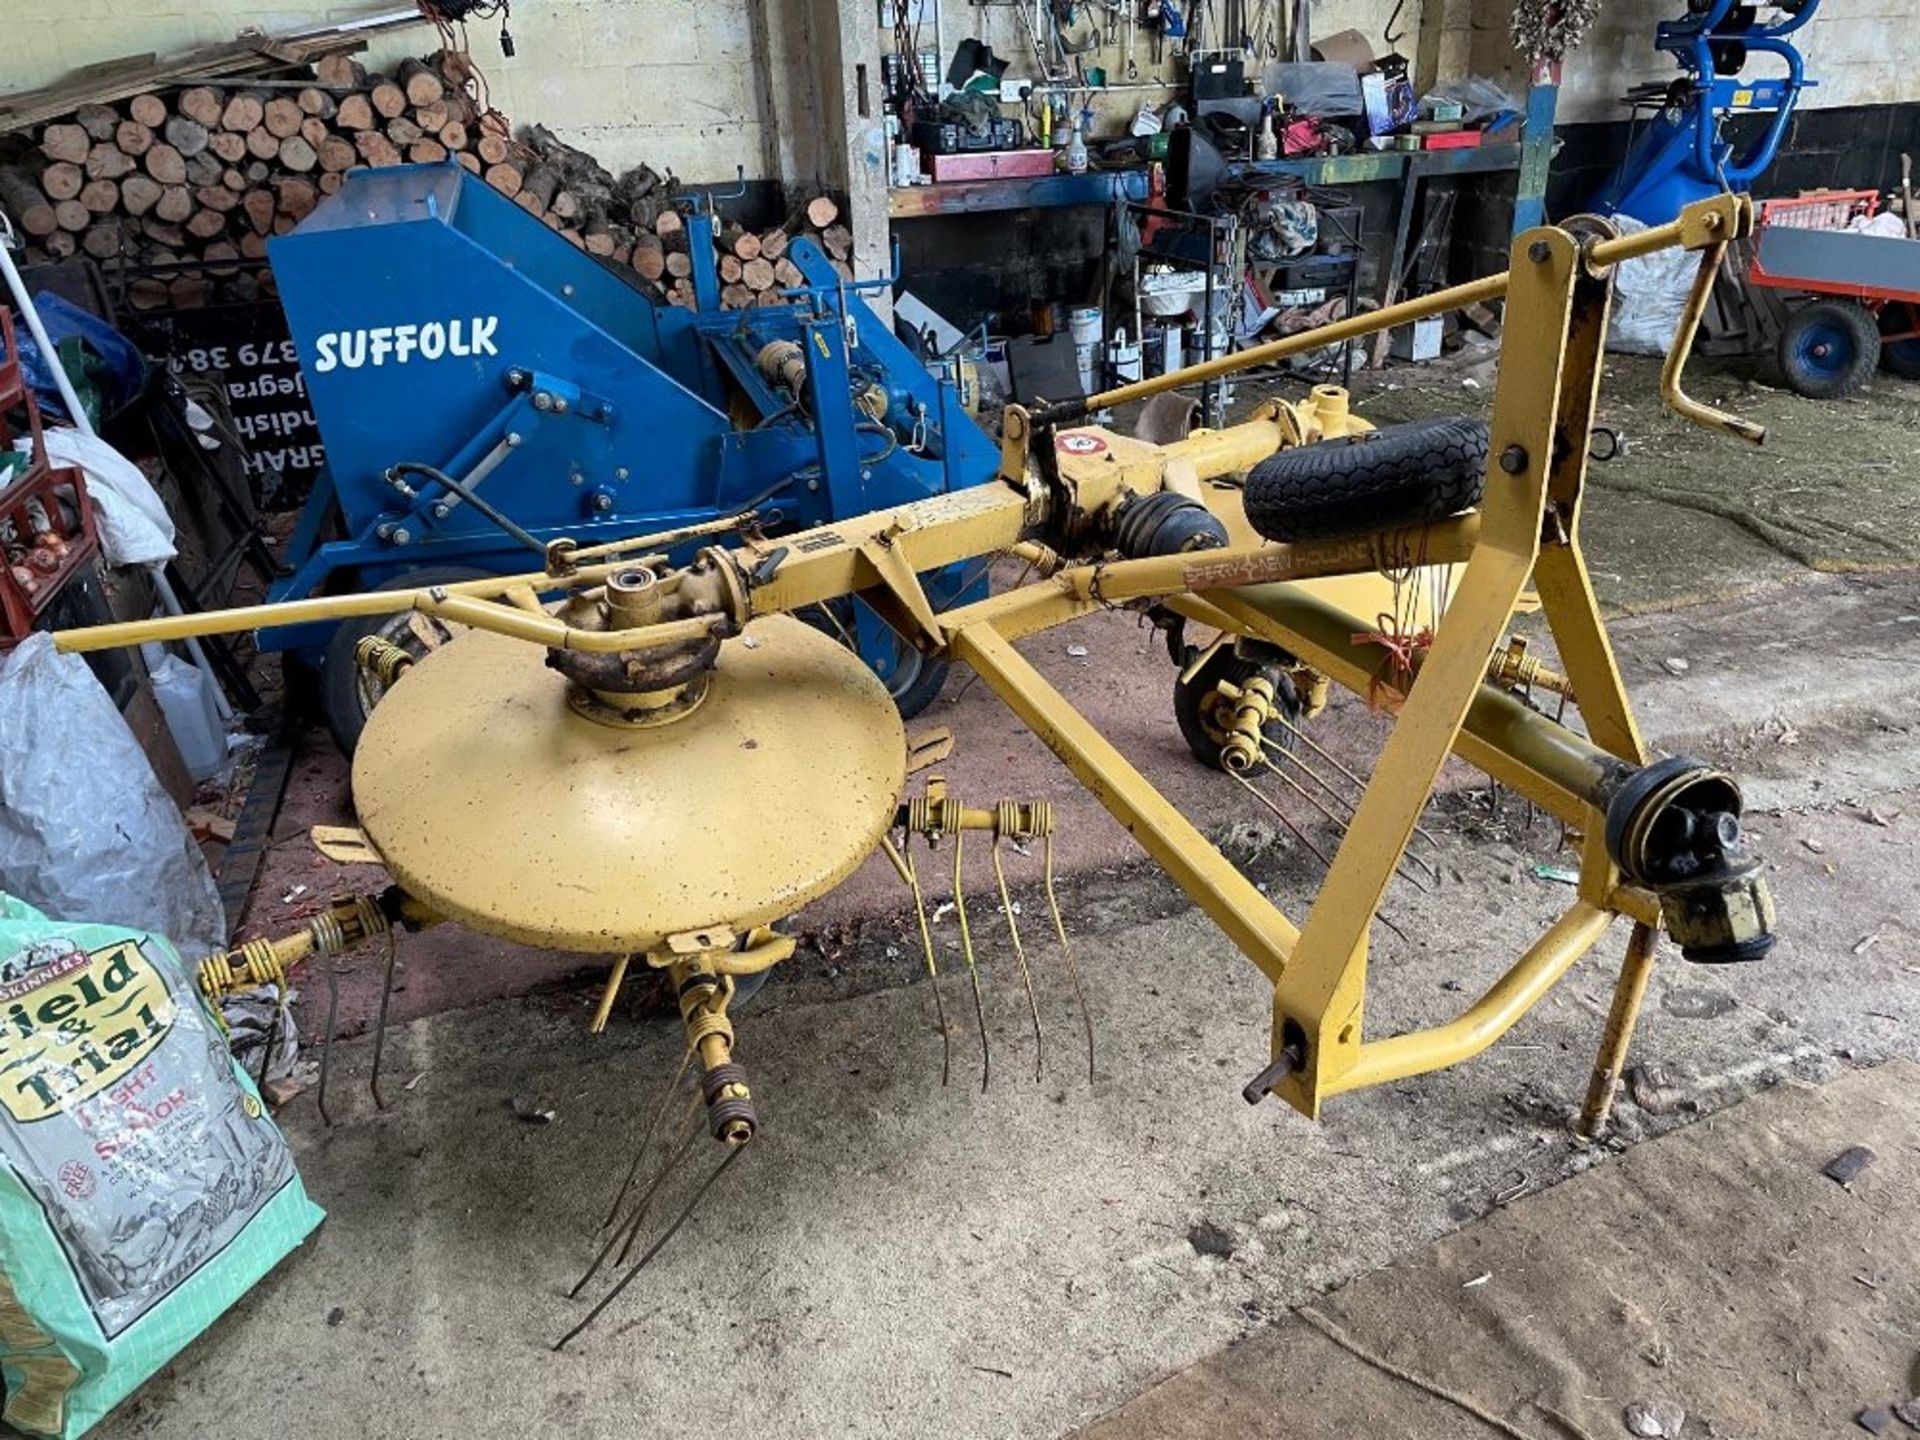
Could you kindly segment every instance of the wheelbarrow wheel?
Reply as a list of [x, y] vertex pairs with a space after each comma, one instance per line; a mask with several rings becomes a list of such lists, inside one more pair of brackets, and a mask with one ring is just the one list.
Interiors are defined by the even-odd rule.
[[[322, 699], [327, 723], [342, 753], [351, 758], [366, 721], [384, 689], [375, 678], [362, 672], [354, 656], [360, 639], [376, 634], [419, 658], [458, 633], [443, 622], [409, 610], [396, 614], [356, 617], [341, 621], [329, 642], [321, 679]], [[488, 578], [492, 572], [459, 566], [432, 566], [408, 572], [372, 588], [378, 591], [412, 589]]]
[[1265, 539], [1288, 542], [1430, 523], [1480, 504], [1489, 444], [1487, 426], [1478, 420], [1434, 417], [1281, 451], [1256, 465], [1247, 476], [1244, 498], [1247, 521]]
[[1880, 360], [1881, 343], [1876, 320], [1865, 307], [1853, 301], [1819, 300], [1801, 307], [1790, 316], [1779, 342], [1779, 361], [1788, 386], [1803, 397], [1818, 399], [1839, 398], [1855, 391], [1870, 377]]
[[[1224, 769], [1221, 755], [1232, 724], [1231, 704], [1217, 689], [1222, 679], [1239, 688], [1256, 675], [1263, 674], [1274, 684], [1275, 694], [1287, 722], [1298, 723], [1299, 704], [1294, 686], [1287, 674], [1236, 655], [1230, 646], [1224, 645], [1215, 650], [1190, 679], [1175, 678], [1174, 705], [1176, 723], [1192, 754], [1203, 765], [1216, 770]], [[1277, 718], [1262, 728], [1269, 744], [1290, 751], [1295, 740], [1292, 725]]]

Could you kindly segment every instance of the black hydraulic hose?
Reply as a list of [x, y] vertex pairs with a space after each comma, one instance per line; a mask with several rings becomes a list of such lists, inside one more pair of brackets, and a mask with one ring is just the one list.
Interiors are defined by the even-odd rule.
[[477, 511], [519, 543], [544, 558], [548, 548], [530, 533], [480, 496], [474, 489], [432, 466], [419, 462], [400, 462], [384, 472], [388, 483], [395, 484], [406, 474], [419, 474], [441, 485], [474, 507]]

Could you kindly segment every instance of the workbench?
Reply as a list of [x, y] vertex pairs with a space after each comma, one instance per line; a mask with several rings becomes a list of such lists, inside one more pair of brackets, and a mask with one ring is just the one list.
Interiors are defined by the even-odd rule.
[[1143, 169], [1090, 170], [1082, 174], [1057, 173], [1043, 176], [997, 178], [889, 188], [889, 217], [895, 220], [1027, 209], [1109, 204], [1117, 200], [1143, 201], [1148, 194], [1147, 172]]
[[[1286, 158], [1261, 164], [1313, 187], [1331, 188], [1397, 182], [1401, 187], [1393, 208], [1393, 242], [1380, 272], [1382, 296], [1403, 270], [1421, 184], [1430, 179], [1522, 170], [1523, 146], [1516, 142], [1453, 149], [1410, 151], [1363, 151], [1345, 155]], [[944, 183], [889, 189], [889, 215], [894, 221], [1035, 208], [1043, 209], [1144, 201], [1149, 190], [1144, 168]], [[1516, 216], [1526, 213], [1526, 195], [1517, 196]]]

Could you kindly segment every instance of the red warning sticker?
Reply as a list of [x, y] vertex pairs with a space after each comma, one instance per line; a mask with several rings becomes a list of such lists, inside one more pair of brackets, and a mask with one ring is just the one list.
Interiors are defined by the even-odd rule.
[[1056, 448], [1063, 453], [1079, 456], [1096, 455], [1105, 452], [1108, 448], [1106, 442], [1094, 434], [1083, 432], [1068, 432], [1058, 436], [1056, 440]]

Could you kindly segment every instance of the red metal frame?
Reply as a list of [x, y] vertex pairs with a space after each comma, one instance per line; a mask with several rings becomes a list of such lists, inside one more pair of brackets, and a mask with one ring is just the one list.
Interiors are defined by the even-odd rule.
[[[15, 545], [31, 554], [55, 554], [55, 549], [21, 542], [36, 533], [29, 511], [35, 501], [48, 526], [62, 539], [57, 567], [44, 572], [31, 560], [23, 567], [33, 574], [31, 586], [16, 578], [9, 554], [0, 565], [0, 654], [12, 648], [31, 631], [35, 620], [71, 577], [98, 553], [97, 531], [90, 497], [81, 471], [75, 467], [53, 467], [45, 450], [42, 421], [21, 364], [10, 312], [0, 305], [0, 450], [12, 450], [16, 437], [5, 416], [16, 408], [25, 408], [32, 461], [20, 477], [0, 491], [0, 531], [11, 527]], [[74, 516], [70, 530], [64, 522], [69, 508]]]
[[1877, 313], [1889, 302], [1906, 303], [1914, 327], [1906, 332], [1882, 335], [1886, 341], [1920, 337], [1920, 292], [1894, 290], [1865, 283], [1849, 284], [1771, 274], [1761, 264], [1758, 238], [1769, 224], [1821, 230], [1843, 230], [1854, 216], [1873, 216], [1879, 209], [1881, 196], [1877, 190], [1826, 190], [1762, 201], [1748, 278], [1754, 284], [1806, 293], [1837, 295], [1860, 300]]

